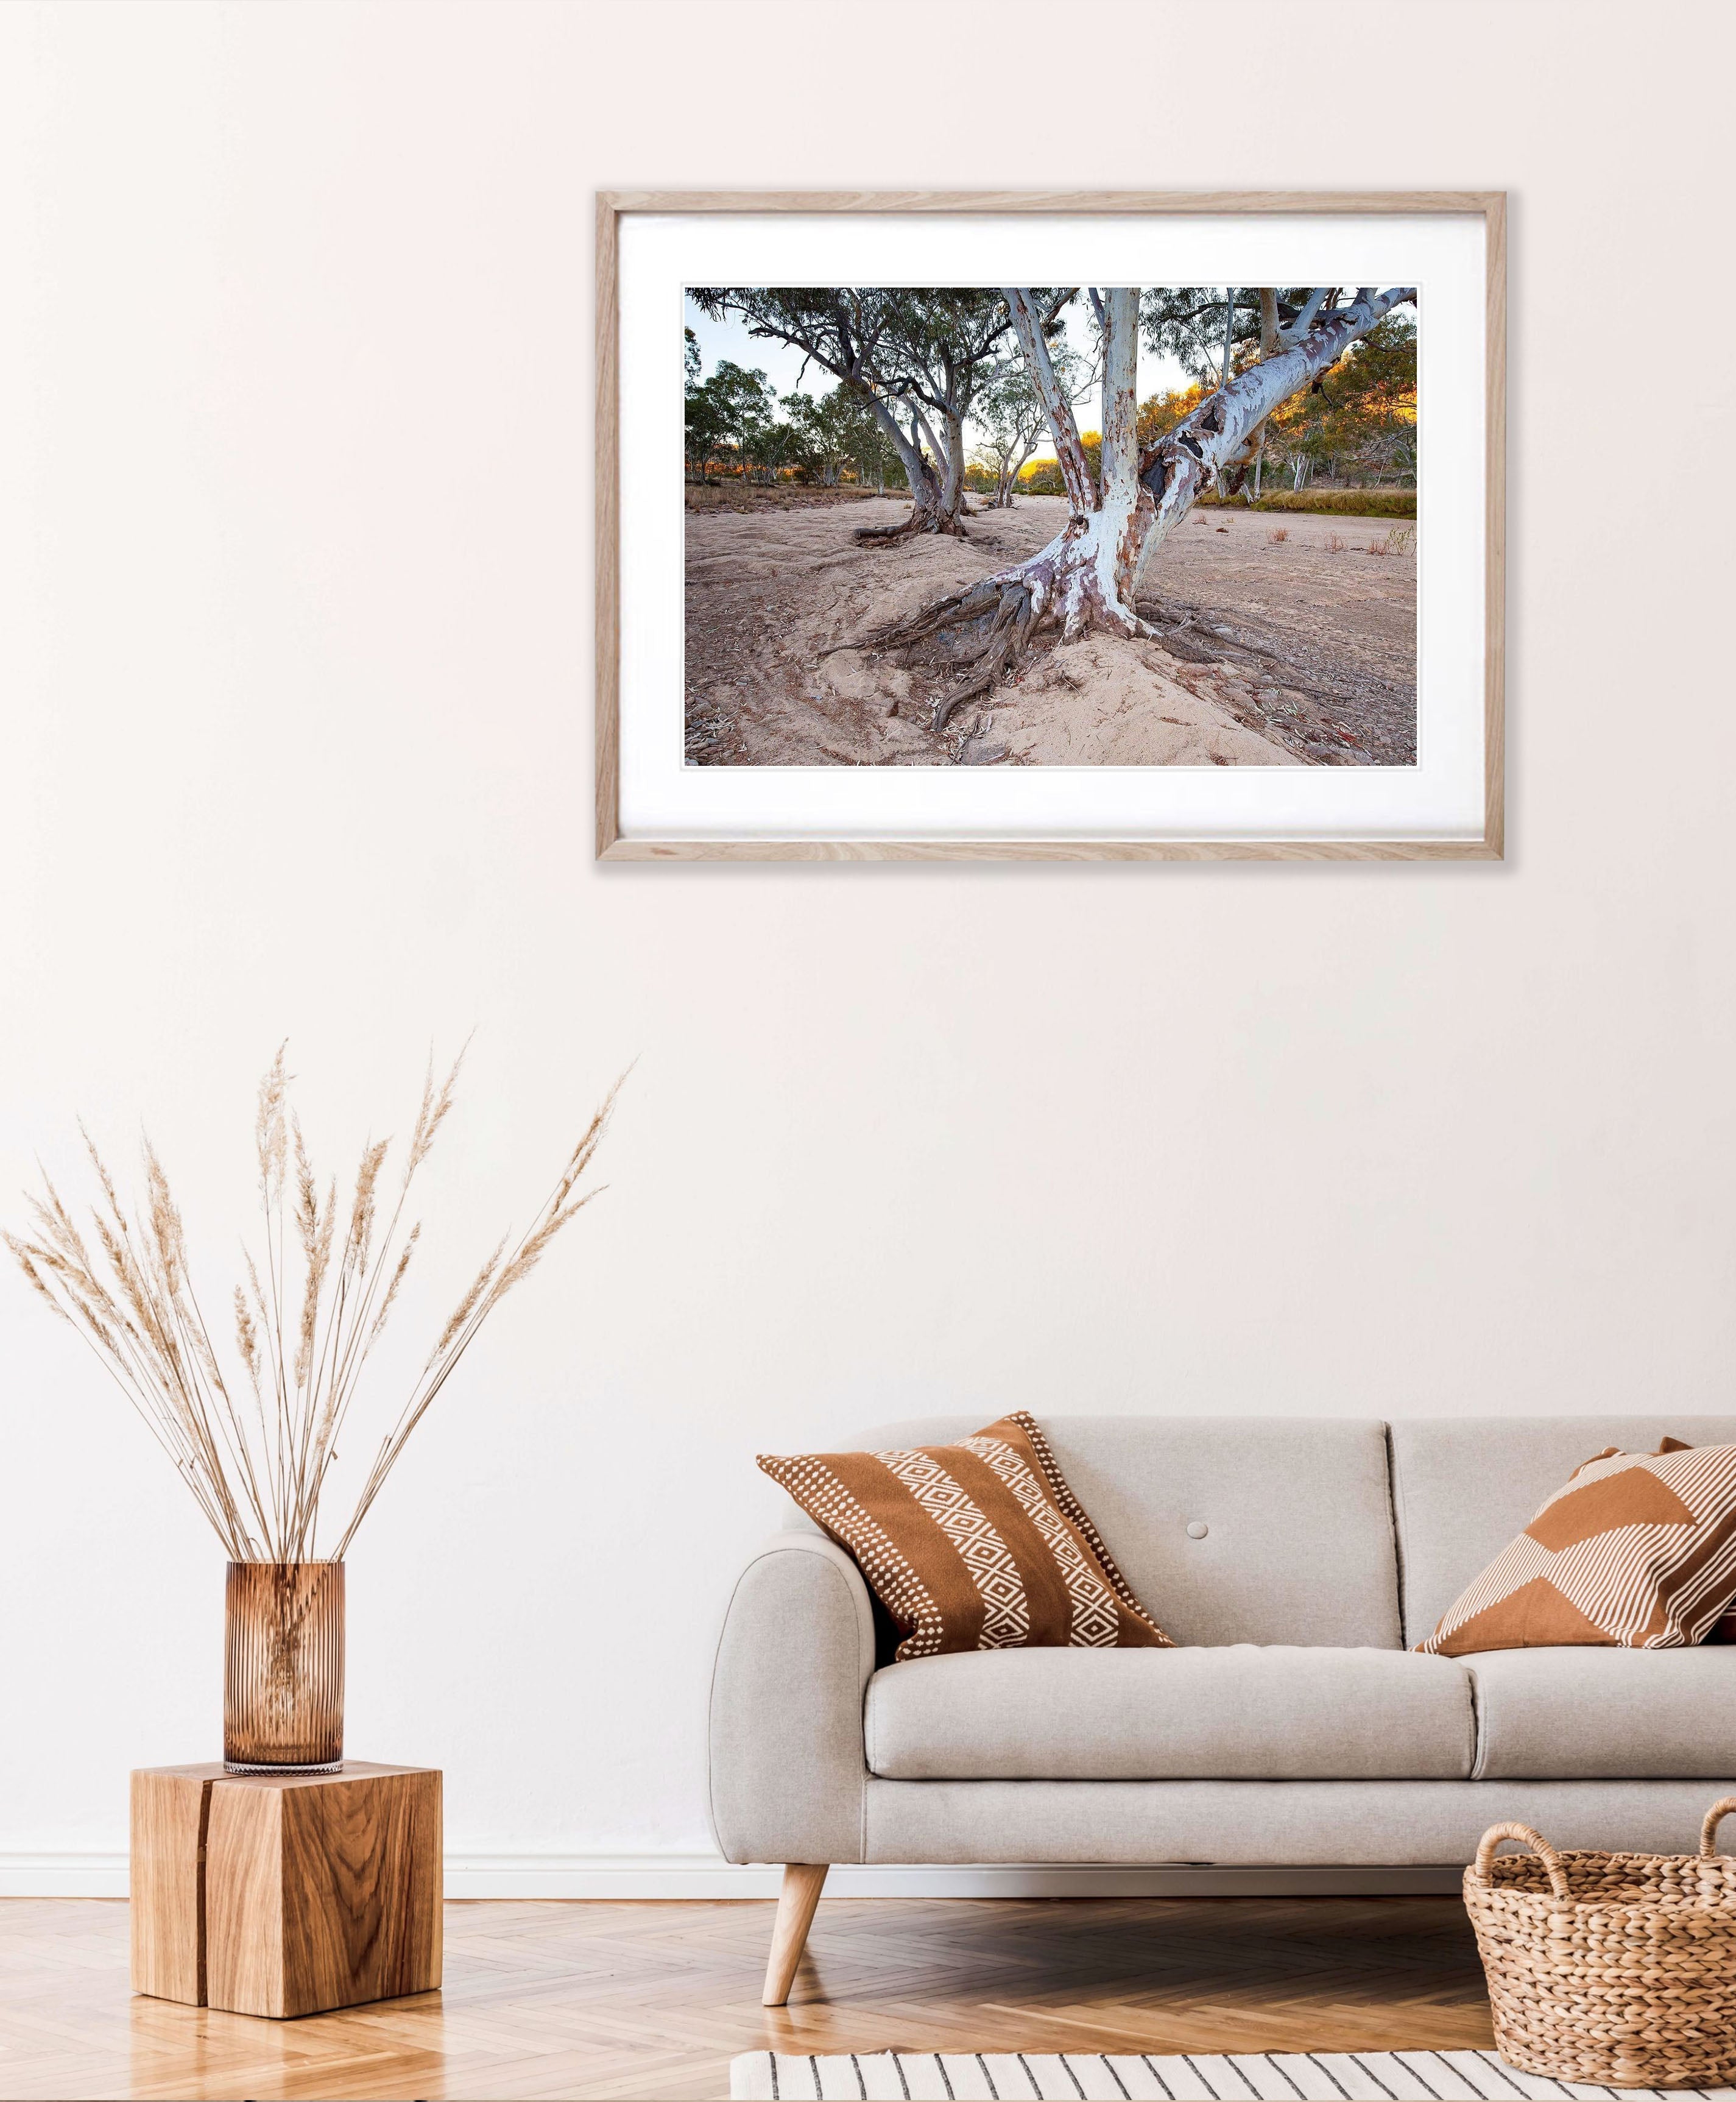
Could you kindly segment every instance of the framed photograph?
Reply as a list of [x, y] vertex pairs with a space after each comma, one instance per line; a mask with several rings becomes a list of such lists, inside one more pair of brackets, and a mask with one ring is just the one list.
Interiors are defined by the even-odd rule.
[[1502, 856], [1505, 250], [1503, 194], [644, 194], [598, 198], [596, 625], [597, 854], [608, 859], [1498, 859]]

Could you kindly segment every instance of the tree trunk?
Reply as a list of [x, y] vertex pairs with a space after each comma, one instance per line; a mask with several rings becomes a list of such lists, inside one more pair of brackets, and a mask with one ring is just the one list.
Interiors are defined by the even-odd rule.
[[[962, 494], [962, 466], [951, 508], [947, 507], [946, 486], [923, 454], [922, 437], [927, 428], [919, 408], [913, 407], [912, 431], [907, 434], [888, 402], [870, 390], [863, 390], [878, 422], [897, 449], [912, 496], [913, 508], [910, 517], [893, 527], [858, 527], [854, 537], [862, 543], [887, 542], [915, 534], [946, 532], [964, 537], [958, 516]], [[884, 468], [880, 486], [884, 494]]]
[[942, 434], [944, 450], [943, 471], [943, 503], [948, 517], [955, 520], [965, 511], [967, 499], [965, 483], [966, 449], [963, 416], [950, 410], [944, 418]]
[[[1276, 288], [1263, 287], [1259, 290], [1261, 354], [1263, 359], [1277, 355], [1282, 347]], [[1252, 434], [1253, 468], [1253, 503], [1257, 504], [1261, 493], [1263, 458], [1267, 432], [1267, 419], [1262, 419]]]
[[1008, 287], [1003, 295], [1007, 298], [1022, 353], [1050, 425], [1070, 503], [1075, 512], [1082, 515], [1095, 507], [1088, 464], [1070, 405], [1058, 382], [1043, 335], [1035, 304], [1027, 290]]
[[[1233, 322], [1233, 286], [1225, 286], [1225, 323], [1221, 361], [1220, 390], [1229, 385], [1232, 375]], [[1214, 474], [1214, 491], [1220, 499], [1224, 495], [1224, 463], [1220, 463]]]
[[1129, 636], [1156, 633], [1134, 610], [1138, 585], [1149, 560], [1189, 511], [1197, 497], [1277, 407], [1315, 381], [1396, 305], [1415, 299], [1415, 288], [1361, 289], [1351, 306], [1335, 311], [1222, 387], [1153, 446], [1140, 453], [1136, 434], [1138, 290], [1112, 290], [1107, 301], [1100, 498], [1094, 489], [1072, 414], [1056, 383], [1029, 294], [1013, 287], [1006, 292], [1034, 384], [1047, 412], [1074, 512], [1062, 532], [1030, 560], [990, 576], [869, 640], [874, 649], [906, 647], [959, 626], [985, 623], [989, 632], [972, 677], [933, 702], [933, 727], [938, 730], [963, 701], [990, 690], [1017, 662], [1038, 629], [1059, 624], [1065, 642], [1096, 626]]
[[1013, 508], [1018, 479], [1035, 450], [1039, 432], [1034, 431], [1019, 437], [1016, 443], [1005, 473], [1005, 494], [1003, 508]]

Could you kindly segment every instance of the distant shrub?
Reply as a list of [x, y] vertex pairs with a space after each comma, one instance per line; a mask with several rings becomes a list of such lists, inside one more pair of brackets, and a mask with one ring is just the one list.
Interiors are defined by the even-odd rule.
[[[1300, 512], [1319, 514], [1413, 518], [1418, 514], [1416, 490], [1320, 490], [1270, 492], [1262, 496], [1251, 508], [1263, 512]], [[1250, 508], [1240, 495], [1223, 499], [1207, 494], [1197, 499], [1202, 506]]]
[[1065, 485], [1058, 461], [1052, 459], [1026, 466], [1017, 478], [1017, 488], [1022, 494], [1065, 495]]

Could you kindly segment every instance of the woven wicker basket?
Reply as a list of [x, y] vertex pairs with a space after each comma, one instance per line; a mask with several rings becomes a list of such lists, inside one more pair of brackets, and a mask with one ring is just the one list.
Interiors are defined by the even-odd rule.
[[[1504, 2057], [1521, 2071], [1564, 2081], [1641, 2087], [1716, 2086], [1736, 2081], [1736, 1860], [1713, 1853], [1719, 1821], [1736, 1809], [1736, 1796], [1716, 1803], [1705, 1818], [1698, 1856], [1555, 1850], [1526, 1825], [1500, 1823], [1486, 1833], [1463, 1887], [1490, 1991], [1496, 2042]], [[1506, 1838], [1524, 1843], [1530, 1855], [1495, 1859], [1495, 1848]]]

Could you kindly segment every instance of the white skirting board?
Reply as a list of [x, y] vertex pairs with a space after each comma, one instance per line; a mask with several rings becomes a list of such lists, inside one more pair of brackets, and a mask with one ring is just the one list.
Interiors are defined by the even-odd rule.
[[[1459, 1867], [1229, 1868], [1206, 1867], [907, 1866], [835, 1866], [825, 1887], [828, 1897], [1268, 1896], [1457, 1893], [1462, 1871]], [[762, 1899], [777, 1896], [782, 1871], [777, 1866], [737, 1866], [703, 1853], [632, 1855], [448, 1855], [445, 1890], [449, 1899]], [[120, 1897], [127, 1896], [127, 1860], [125, 1853], [0, 1853], [0, 1897]]]

